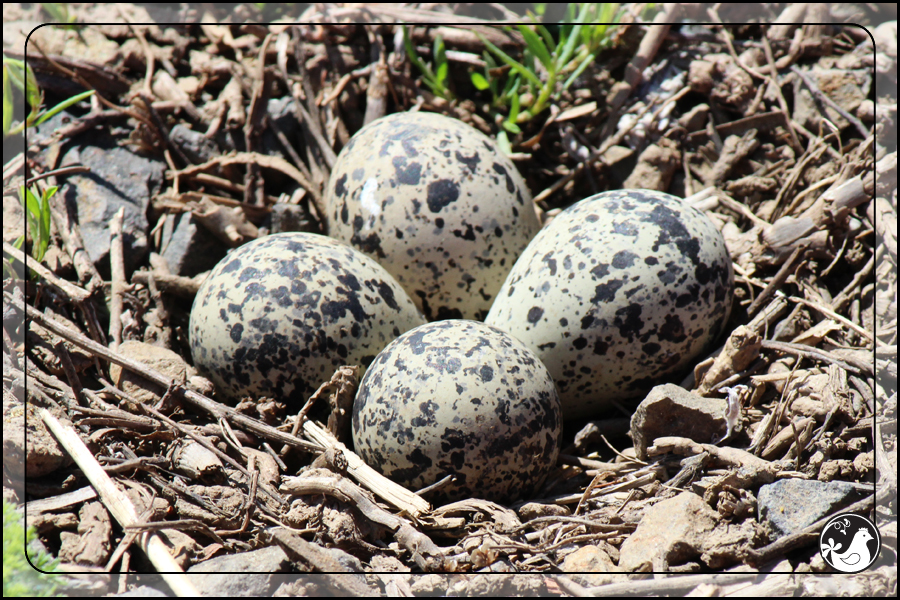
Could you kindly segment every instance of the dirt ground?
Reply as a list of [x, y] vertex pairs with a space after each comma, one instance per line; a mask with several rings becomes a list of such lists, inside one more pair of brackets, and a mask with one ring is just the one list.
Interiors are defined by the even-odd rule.
[[[896, 595], [896, 170], [896, 6], [883, 4], [623, 5], [619, 11], [585, 13], [574, 35], [562, 5], [546, 5], [549, 14], [524, 16], [529, 4], [171, 5], [158, 10], [128, 4], [4, 5], [4, 57], [23, 60], [26, 36], [37, 24], [67, 19], [74, 26], [41, 26], [28, 39], [27, 57], [46, 110], [88, 89], [94, 94], [4, 142], [4, 500], [22, 506], [42, 545], [67, 571], [94, 574], [64, 579], [64, 589], [107, 595], [146, 585], [166, 593], [348, 595]], [[574, 202], [606, 190], [645, 189], [669, 192], [706, 214], [724, 238], [735, 274], [734, 303], [720, 338], [685, 370], [659, 381], [654, 391], [595, 418], [566, 421], [558, 463], [539, 492], [506, 506], [474, 497], [439, 506], [377, 474], [354, 454], [345, 424], [359, 383], [357, 364], [339, 368], [302, 407], [269, 398], [247, 398], [236, 406], [195, 370], [188, 335], [191, 303], [205, 277], [228, 250], [275, 232], [326, 232], [324, 196], [336, 158], [358, 130], [380, 117], [403, 111], [434, 112], [458, 119], [496, 140], [522, 175], [545, 225]], [[866, 572], [838, 576], [819, 550], [819, 532], [831, 516], [850, 511], [867, 517], [880, 529], [881, 554]], [[653, 422], [653, 401], [683, 420], [729, 434], [718, 444], [692, 427]], [[34, 190], [35, 202], [23, 209], [19, 188]], [[137, 574], [186, 570], [160, 581]], [[15, 90], [16, 108], [13, 121], [23, 121], [22, 95]], [[575, 37], [568, 54], [559, 36]]]

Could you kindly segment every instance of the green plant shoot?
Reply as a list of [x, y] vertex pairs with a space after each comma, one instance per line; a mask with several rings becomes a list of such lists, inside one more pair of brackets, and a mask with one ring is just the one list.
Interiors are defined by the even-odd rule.
[[[32, 69], [22, 61], [3, 56], [3, 129], [4, 137], [20, 134], [27, 127], [33, 127], [41, 124], [58, 113], [91, 96], [95, 91], [89, 90], [78, 94], [59, 103], [49, 110], [42, 111], [43, 95], [38, 85]], [[30, 112], [23, 121], [13, 126], [13, 104], [12, 87], [16, 88], [23, 93], [30, 108]]]
[[[33, 239], [32, 256], [37, 261], [43, 260], [50, 243], [50, 212], [49, 201], [58, 190], [58, 186], [51, 186], [42, 192], [39, 200], [32, 190], [27, 190], [24, 185], [19, 187], [20, 198], [25, 214], [26, 220]], [[24, 234], [14, 242], [16, 247], [20, 248], [25, 238]]]
[[[3, 597], [43, 597], [56, 595], [57, 585], [53, 576], [44, 575], [35, 570], [35, 566], [41, 571], [50, 572], [56, 570], [58, 562], [45, 552], [34, 552], [26, 547], [37, 537], [32, 527], [26, 530], [21, 517], [13, 505], [3, 500]], [[26, 560], [25, 551], [29, 552]]]
[[[593, 62], [598, 54], [611, 43], [613, 28], [623, 13], [619, 4], [569, 4], [569, 23], [559, 26], [556, 40], [547, 27], [539, 23], [531, 25], [520, 24], [516, 26], [525, 43], [521, 60], [517, 60], [476, 32], [488, 51], [483, 54], [486, 64], [484, 74], [473, 71], [470, 76], [473, 85], [480, 91], [490, 90], [492, 95], [491, 107], [496, 113], [507, 112], [501, 123], [504, 130], [514, 134], [522, 132], [518, 124], [529, 121], [548, 108], [551, 101], [558, 99], [560, 94], [571, 86]], [[509, 68], [505, 84], [499, 85], [498, 63]], [[544, 6], [536, 5], [539, 15]]]
[[403, 28], [404, 43], [407, 55], [413, 65], [417, 67], [422, 74], [424, 82], [436, 96], [449, 100], [454, 100], [454, 95], [445, 84], [449, 71], [449, 66], [446, 56], [444, 43], [441, 36], [437, 36], [434, 41], [433, 49], [434, 69], [428, 64], [424, 63], [418, 55], [410, 36], [408, 27]]

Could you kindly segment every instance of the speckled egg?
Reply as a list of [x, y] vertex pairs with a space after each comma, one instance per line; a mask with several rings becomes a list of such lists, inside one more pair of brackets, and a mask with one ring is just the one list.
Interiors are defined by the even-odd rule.
[[527, 347], [504, 332], [476, 321], [448, 320], [419, 326], [395, 340], [378, 355], [362, 380], [354, 405], [352, 425], [355, 450], [367, 464], [399, 483], [415, 491], [454, 474], [456, 481], [428, 495], [430, 501], [439, 502], [475, 497], [503, 503], [534, 494], [557, 462], [562, 424], [558, 394], [546, 368]]
[[352, 248], [328, 237], [305, 233], [282, 233], [261, 238], [233, 250], [210, 272], [194, 300], [190, 318], [190, 345], [195, 367], [215, 384], [219, 394], [234, 401], [244, 396], [264, 396], [290, 402], [290, 406], [300, 406], [340, 365], [368, 365], [387, 344], [404, 332], [426, 322], [402, 288], [379, 264]]
[[528, 189], [512, 161], [498, 148], [494, 141], [459, 120], [432, 113], [404, 112], [382, 118], [361, 129], [340, 153], [325, 193], [326, 213], [329, 235], [348, 243], [377, 259], [400, 283], [429, 320], [456, 318], [483, 319], [513, 263], [540, 227]]
[[515, 336], [534, 350], [548, 368], [559, 389], [565, 419], [594, 416], [609, 407], [610, 402], [638, 397], [691, 364], [720, 334], [730, 314], [734, 280], [732, 264], [722, 236], [710, 219], [678, 198], [662, 192], [634, 189], [604, 192], [582, 200], [559, 214], [537, 235], [510, 272], [485, 322]]

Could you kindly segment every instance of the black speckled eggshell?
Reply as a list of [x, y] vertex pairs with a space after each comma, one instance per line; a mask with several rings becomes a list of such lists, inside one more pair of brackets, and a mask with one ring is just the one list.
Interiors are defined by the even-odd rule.
[[195, 298], [190, 317], [190, 347], [196, 368], [214, 383], [219, 394], [232, 400], [264, 396], [288, 402], [297, 409], [340, 365], [368, 365], [380, 351], [398, 335], [426, 322], [399, 284], [373, 260], [339, 241], [309, 233], [284, 233], [264, 237], [233, 250], [211, 271]]
[[428, 497], [430, 501], [441, 502], [474, 497], [503, 503], [532, 496], [556, 465], [562, 425], [558, 394], [546, 368], [527, 347], [504, 332], [476, 321], [449, 320], [423, 325], [404, 334], [385, 348], [371, 365], [360, 385], [353, 411], [353, 438], [356, 452], [374, 469], [414, 491], [452, 474], [458, 479]]
[[649, 190], [621, 190], [601, 193], [581, 201], [562, 212], [537, 235], [514, 266], [485, 322], [508, 332], [533, 349], [549, 369], [559, 389], [565, 419], [593, 416], [610, 407], [610, 402], [638, 397], [668, 377], [683, 370], [719, 336], [730, 314], [734, 284], [733, 267], [722, 236], [708, 217], [672, 195]]
[[483, 319], [514, 262], [540, 227], [528, 189], [512, 161], [502, 153], [493, 140], [459, 120], [432, 113], [406, 112], [386, 116], [361, 129], [340, 152], [325, 192], [326, 215], [329, 235], [348, 243], [379, 261], [403, 286], [428, 320], [455, 318]]

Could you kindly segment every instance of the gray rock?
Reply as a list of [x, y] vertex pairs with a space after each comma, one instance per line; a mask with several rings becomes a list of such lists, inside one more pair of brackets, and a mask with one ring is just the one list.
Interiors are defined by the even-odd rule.
[[640, 404], [631, 419], [631, 431], [637, 457], [643, 460], [647, 458], [646, 450], [657, 437], [674, 436], [685, 437], [699, 443], [712, 443], [721, 438], [726, 432], [725, 410], [727, 402], [723, 399], [702, 397], [673, 384], [665, 384], [654, 388]]
[[871, 493], [864, 487], [852, 483], [838, 481], [826, 482], [796, 479], [784, 479], [761, 487], [758, 496], [759, 521], [766, 525], [774, 539], [799, 531], [836, 510], [849, 505]]
[[[299, 123], [294, 113], [293, 98], [287, 97], [269, 100], [267, 107], [269, 118], [273, 126], [277, 128], [293, 146], [300, 156], [305, 158], [305, 151], [302, 144], [297, 144], [298, 140], [302, 140]], [[278, 156], [292, 164], [294, 162], [286, 152], [283, 145], [270, 126], [262, 132], [259, 144], [259, 151], [265, 155]], [[281, 192], [289, 192], [297, 186], [296, 182], [277, 170], [271, 169], [263, 169], [267, 193], [277, 196]]]
[[292, 96], [283, 96], [285, 97], [274, 99], [270, 99], [267, 106], [269, 116], [290, 141], [299, 133], [299, 123], [296, 117]]
[[193, 566], [188, 571], [192, 583], [206, 596], [268, 596], [275, 588], [276, 583], [271, 574], [291, 571], [291, 562], [280, 547], [275, 546], [253, 551], [213, 558]]
[[182, 124], [177, 124], [171, 130], [169, 134], [171, 141], [178, 145], [188, 158], [193, 162], [198, 164], [209, 161], [220, 153], [215, 143], [200, 132], [196, 132]]
[[[24, 290], [23, 292], [24, 280], [20, 279], [21, 284], [8, 286], [14, 302], [3, 302], [2, 312], [3, 326], [10, 335], [15, 343], [19, 343], [23, 338], [24, 331], [22, 327], [25, 319], [25, 313], [18, 309], [17, 305], [23, 306], [25, 303]], [[21, 278], [22, 272], [17, 270]]]
[[[294, 113], [293, 99], [289, 96], [276, 99], [270, 99], [268, 103], [268, 116], [272, 123], [287, 139], [293, 143], [300, 138], [299, 123]], [[284, 150], [283, 146], [271, 128], [266, 128], [261, 137], [261, 151], [266, 154], [279, 156], [291, 162]], [[267, 172], [267, 180], [272, 174]]]
[[191, 277], [213, 268], [225, 255], [228, 249], [194, 217], [193, 213], [169, 214], [162, 230], [161, 243], [161, 255], [166, 261], [172, 273], [187, 277]]
[[117, 211], [124, 206], [125, 211], [123, 227], [124, 251], [126, 274], [135, 269], [148, 251], [148, 221], [146, 216], [151, 197], [159, 191], [162, 185], [165, 166], [162, 162], [137, 155], [124, 148], [118, 147], [105, 148], [96, 146], [74, 147], [62, 158], [61, 166], [83, 164], [91, 169], [90, 173], [70, 176], [61, 189], [69, 211], [75, 211], [87, 252], [102, 274], [108, 275], [110, 242], [109, 223]]

